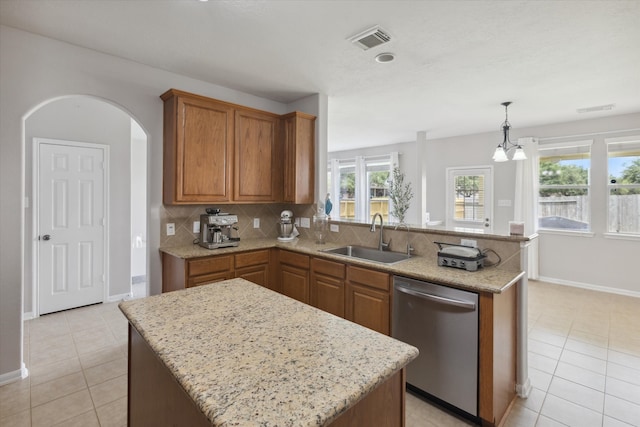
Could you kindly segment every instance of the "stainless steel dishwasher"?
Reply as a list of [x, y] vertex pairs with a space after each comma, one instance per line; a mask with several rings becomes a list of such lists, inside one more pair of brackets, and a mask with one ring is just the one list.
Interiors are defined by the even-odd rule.
[[420, 356], [407, 366], [407, 383], [414, 388], [441, 403], [447, 404], [473, 417], [478, 417], [478, 294], [431, 283], [410, 279], [394, 275], [392, 336], [418, 348]]

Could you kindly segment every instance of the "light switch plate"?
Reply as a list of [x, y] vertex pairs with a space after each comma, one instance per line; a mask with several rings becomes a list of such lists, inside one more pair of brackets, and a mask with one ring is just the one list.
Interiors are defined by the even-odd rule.
[[167, 236], [171, 236], [175, 235], [175, 224], [173, 223], [167, 223], [166, 226], [166, 234]]
[[509, 199], [499, 199], [498, 202], [498, 206], [501, 207], [511, 207], [512, 205], [512, 201]]
[[300, 220], [300, 226], [303, 228], [310, 228], [310, 218], [306, 217], [301, 217]]
[[330, 227], [330, 231], [333, 232], [339, 232], [339, 225], [335, 224], [331, 224]]
[[254, 218], [253, 221], [253, 228], [260, 228], [260, 218]]
[[193, 224], [193, 233], [199, 233], [200, 231], [200, 221], [194, 221]]

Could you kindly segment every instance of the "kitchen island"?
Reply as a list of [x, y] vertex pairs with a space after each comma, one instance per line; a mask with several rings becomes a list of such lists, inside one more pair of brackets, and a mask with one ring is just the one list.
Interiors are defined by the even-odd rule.
[[418, 355], [418, 349], [241, 279], [233, 279], [217, 283], [121, 303], [120, 308], [129, 321], [129, 426], [145, 425], [284, 426], [356, 426], [361, 425], [404, 426], [404, 367]]

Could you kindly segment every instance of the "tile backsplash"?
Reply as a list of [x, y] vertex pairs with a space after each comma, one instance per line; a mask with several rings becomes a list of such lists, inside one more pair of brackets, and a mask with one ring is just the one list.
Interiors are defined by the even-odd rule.
[[[219, 208], [223, 212], [238, 215], [238, 232], [241, 239], [256, 238], [277, 238], [279, 232], [277, 223], [280, 219], [280, 213], [284, 210], [292, 210], [295, 218], [305, 217], [313, 218], [315, 205], [264, 204], [238, 204], [233, 205], [163, 205], [160, 215], [161, 223], [161, 238], [160, 243], [161, 247], [175, 247], [191, 244], [198, 237], [198, 233], [193, 233], [193, 221], [200, 221], [200, 215], [205, 213], [206, 208]], [[175, 236], [166, 236], [166, 223], [175, 223]], [[301, 237], [310, 238], [314, 235], [312, 230], [298, 227]], [[260, 228], [253, 228], [254, 218], [260, 218]]]

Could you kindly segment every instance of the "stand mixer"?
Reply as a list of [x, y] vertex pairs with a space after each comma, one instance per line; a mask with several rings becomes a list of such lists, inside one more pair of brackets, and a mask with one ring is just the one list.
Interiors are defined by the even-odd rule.
[[279, 232], [278, 241], [290, 241], [294, 240], [298, 233], [295, 228], [293, 216], [293, 212], [289, 210], [285, 210], [280, 213]]

